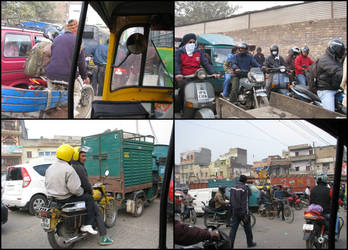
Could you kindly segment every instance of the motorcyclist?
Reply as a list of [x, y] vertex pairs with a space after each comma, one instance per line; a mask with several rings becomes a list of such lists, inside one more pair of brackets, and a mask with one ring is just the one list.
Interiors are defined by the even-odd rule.
[[305, 74], [308, 69], [309, 66], [313, 64], [314, 64], [314, 62], [308, 55], [310, 50], [309, 50], [308, 46], [305, 46], [301, 48], [301, 54], [295, 58], [295, 72], [298, 80], [298, 84], [300, 85], [307, 86]]
[[298, 47], [294, 47], [289, 50], [288, 55], [285, 59], [285, 64], [287, 68], [291, 71], [291, 73], [289, 77], [290, 78], [290, 82], [293, 82], [295, 79], [295, 61], [296, 57], [300, 54], [300, 49]]
[[[235, 73], [236, 73], [232, 78], [232, 87], [230, 97], [230, 101], [235, 104], [237, 104], [237, 99], [239, 84], [239, 79], [243, 77], [247, 77], [247, 73], [249, 72], [251, 67], [261, 67], [261, 66], [249, 52], [248, 54], [248, 44], [245, 42], [241, 42], [238, 48], [239, 48], [239, 53], [235, 55], [232, 61], [232, 67]], [[240, 71], [243, 70], [243, 72]]]
[[343, 42], [337, 39], [332, 39], [334, 40], [329, 41], [328, 46], [326, 50], [325, 55], [321, 56], [317, 64], [317, 72], [318, 76], [317, 83], [317, 93], [319, 97], [324, 108], [333, 111], [335, 110], [335, 95], [340, 87], [341, 82], [343, 74], [343, 67], [340, 61], [344, 55], [345, 51], [345, 46]]
[[225, 194], [226, 187], [222, 185], [223, 186], [220, 186], [218, 191], [215, 195], [214, 197], [215, 205], [215, 210], [219, 212], [221, 212], [227, 210], [227, 206], [229, 203], [229, 201], [225, 201], [229, 199], [228, 198]]
[[233, 73], [232, 64], [233, 57], [234, 57], [238, 50], [238, 48], [237, 47], [233, 47], [230, 54], [227, 55], [227, 59], [223, 66], [224, 68], [225, 74], [225, 78], [223, 86], [223, 92], [219, 95], [225, 99], [228, 99], [229, 94], [230, 90], [230, 82], [232, 78]]
[[[270, 47], [270, 51], [271, 55], [268, 56], [262, 67], [263, 70], [267, 70], [269, 68], [276, 68], [282, 66], [286, 66], [285, 61], [282, 56], [279, 55], [279, 47], [275, 44], [274, 44]], [[266, 82], [266, 86], [265, 86], [268, 96], [270, 93], [271, 89], [271, 85], [273, 74], [270, 74], [269, 78]], [[282, 75], [280, 75], [280, 77], [285, 77]]]
[[71, 165], [74, 153], [74, 149], [68, 144], [65, 144], [58, 147], [56, 154], [57, 159], [47, 170], [45, 174], [45, 185], [47, 192], [48, 196], [51, 196], [63, 203], [66, 203], [80, 201], [85, 201], [87, 210], [87, 214], [85, 224], [81, 226], [80, 230], [83, 232], [87, 232], [91, 234], [97, 234], [97, 232], [91, 227], [95, 219], [94, 205], [94, 201], [91, 195], [84, 193], [84, 190], [81, 186], [81, 182], [79, 176]]
[[184, 36], [182, 40], [182, 47], [181, 47], [175, 51], [175, 78], [177, 85], [179, 89], [179, 101], [177, 109], [182, 109], [184, 101], [184, 88], [188, 82], [184, 78], [185, 75], [189, 75], [193, 74], [202, 66], [207, 70], [209, 74], [213, 74], [216, 79], [219, 75], [215, 73], [214, 69], [205, 56], [204, 53], [195, 46], [196, 38], [196, 34], [190, 33]]
[[[316, 204], [320, 205], [323, 209], [323, 214], [325, 218], [326, 228], [327, 229], [329, 228], [330, 208], [331, 198], [332, 200], [333, 189], [328, 187], [328, 178], [326, 174], [322, 173], [316, 177], [317, 186], [316, 184], [316, 186], [312, 188], [310, 195], [310, 204]], [[336, 223], [336, 227], [335, 232], [337, 238], [338, 232], [338, 222], [339, 220], [337, 215]], [[343, 203], [339, 198], [339, 204], [343, 206]]]
[[183, 190], [182, 206], [182, 210], [184, 213], [184, 219], [189, 218], [190, 215], [189, 214], [190, 210], [189, 212], [189, 207], [187, 206], [190, 206], [193, 200], [193, 197], [189, 194], [188, 193], [188, 188], [185, 187]]
[[259, 202], [259, 207], [262, 204], [266, 202], [270, 202], [270, 196], [267, 191], [267, 187], [263, 187], [260, 193]]
[[[88, 174], [84, 164], [86, 160], [86, 156], [87, 148], [83, 147], [75, 147], [74, 149], [74, 153], [73, 157], [72, 166], [75, 170], [79, 177], [81, 182], [81, 186], [84, 190], [85, 194], [86, 194], [90, 195], [93, 199], [93, 189], [88, 179]], [[114, 242], [107, 235], [106, 229], [103, 216], [99, 208], [98, 207], [96, 202], [94, 202], [94, 210], [96, 218], [96, 222], [99, 234], [100, 234], [99, 244], [102, 245], [110, 245]]]

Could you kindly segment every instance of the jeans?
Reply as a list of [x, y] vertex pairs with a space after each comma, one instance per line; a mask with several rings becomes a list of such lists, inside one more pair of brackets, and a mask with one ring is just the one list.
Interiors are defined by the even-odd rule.
[[89, 194], [84, 193], [83, 195], [79, 196], [72, 196], [66, 199], [62, 200], [59, 201], [65, 203], [80, 201], [85, 201], [87, 210], [87, 214], [85, 224], [88, 225], [93, 225], [93, 223], [95, 220], [95, 206], [93, 197]]
[[225, 80], [223, 86], [223, 95], [224, 97], [228, 97], [230, 89], [230, 82], [232, 78], [232, 75], [227, 73], [225, 73]]
[[[244, 217], [238, 216], [233, 216], [232, 218], [230, 234], [231, 246], [231, 248], [233, 248], [236, 234], [238, 229], [238, 227], [243, 218]], [[250, 221], [250, 216], [247, 216], [248, 220], [248, 221], [246, 224], [244, 221], [243, 225], [246, 236], [248, 246], [252, 245], [253, 241], [253, 236]]]
[[306, 80], [306, 78], [304, 74], [297, 74], [298, 84], [301, 85], [306, 86], [307, 85]]
[[94, 70], [92, 78], [92, 86], [96, 97], [97, 96], [102, 96], [104, 82], [105, 70], [105, 66], [97, 66]]
[[[325, 225], [328, 231], [329, 227], [330, 214], [326, 214], [324, 215], [325, 219]], [[339, 218], [338, 214], [336, 217], [336, 222], [335, 233], [338, 234]]]
[[318, 96], [320, 99], [322, 103], [323, 107], [324, 108], [331, 111], [335, 111], [335, 94], [338, 92], [334, 90], [318, 90], [317, 92]]
[[237, 76], [232, 76], [232, 87], [230, 95], [230, 101], [233, 103], [237, 103], [238, 92], [239, 84], [239, 77]]

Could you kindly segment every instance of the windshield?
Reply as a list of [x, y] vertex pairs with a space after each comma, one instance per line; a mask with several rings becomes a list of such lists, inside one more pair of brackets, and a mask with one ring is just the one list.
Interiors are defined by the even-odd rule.
[[144, 53], [136, 54], [130, 54], [126, 45], [127, 40], [132, 34], [137, 33], [144, 34], [144, 27], [133, 27], [123, 30], [116, 53], [115, 62], [113, 66], [113, 70], [111, 88], [111, 92], [121, 87], [130, 86], [139, 86], [140, 84], [141, 62], [144, 55], [146, 56], [145, 63], [144, 75], [142, 85], [145, 86], [168, 87], [172, 87], [173, 83], [171, 78], [173, 70], [173, 31], [168, 31], [150, 30], [149, 35], [149, 40], [147, 44], [147, 50], [146, 55]]
[[217, 63], [223, 64], [226, 60], [227, 59], [227, 55], [231, 53], [231, 48], [215, 48], [214, 51], [214, 61]]

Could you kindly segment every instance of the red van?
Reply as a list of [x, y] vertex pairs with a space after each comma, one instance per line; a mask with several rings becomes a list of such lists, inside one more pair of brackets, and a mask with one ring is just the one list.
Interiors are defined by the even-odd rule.
[[24, 74], [24, 64], [27, 57], [33, 46], [38, 42], [46, 39], [43, 36], [43, 32], [38, 31], [19, 28], [2, 26], [1, 29], [1, 85], [22, 88], [27, 88], [29, 81], [30, 77]]

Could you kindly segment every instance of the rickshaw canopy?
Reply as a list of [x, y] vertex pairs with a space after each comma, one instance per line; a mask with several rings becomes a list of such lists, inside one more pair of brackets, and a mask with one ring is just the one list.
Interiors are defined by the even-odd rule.
[[197, 39], [197, 43], [202, 43], [208, 45], [223, 45], [236, 46], [236, 44], [233, 38], [220, 34], [200, 34]]

